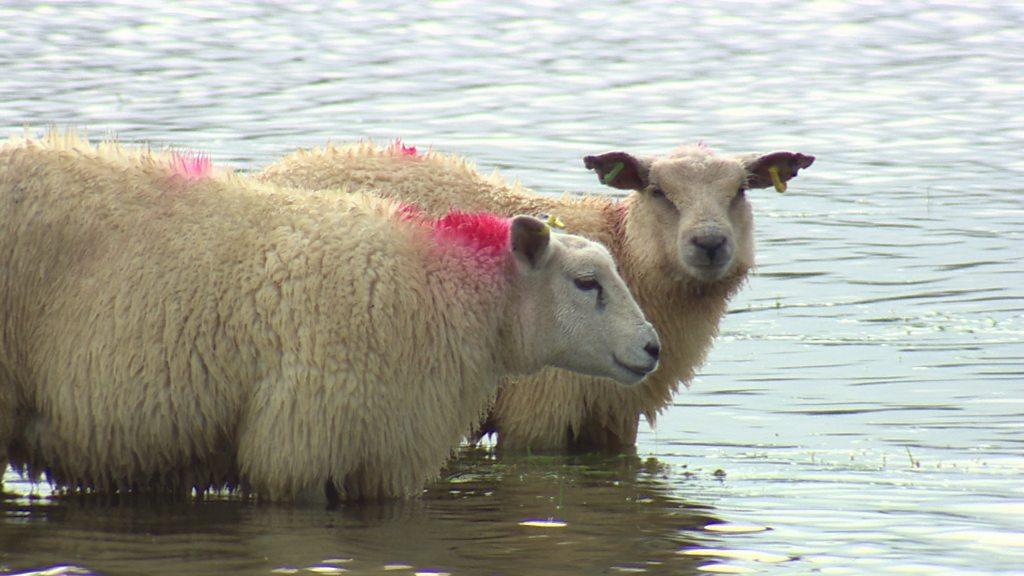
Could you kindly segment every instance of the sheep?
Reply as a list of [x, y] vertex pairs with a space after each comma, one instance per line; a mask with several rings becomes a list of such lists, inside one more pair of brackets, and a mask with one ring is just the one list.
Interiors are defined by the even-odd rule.
[[410, 206], [368, 195], [314, 194], [258, 182], [197, 157], [130, 149], [117, 144], [91, 145], [76, 134], [49, 134], [42, 139], [17, 139], [0, 146], [0, 423], [0, 450], [20, 473], [37, 480], [43, 473], [61, 489], [108, 494], [238, 490], [261, 499], [317, 503], [413, 496], [438, 474], [451, 453], [482, 419], [503, 378], [553, 365], [633, 385], [657, 366], [659, 339], [615, 269], [611, 253], [595, 242], [549, 229], [540, 219], [454, 212], [435, 219]]
[[262, 180], [311, 189], [379, 190], [391, 197], [415, 202], [437, 214], [452, 208], [557, 216], [570, 231], [608, 245], [627, 284], [658, 331], [663, 345], [660, 368], [637, 387], [626, 388], [595, 378], [549, 368], [529, 378], [517, 378], [502, 384], [497, 402], [480, 432], [497, 432], [497, 448], [512, 451], [634, 451], [641, 414], [651, 423], [670, 403], [681, 382], [689, 382], [706, 357], [730, 298], [739, 290], [754, 262], [753, 215], [745, 190], [773, 186], [781, 192], [798, 171], [813, 164], [814, 156], [788, 152], [733, 157], [719, 154], [702, 144], [682, 146], [664, 156], [639, 157], [620, 151], [585, 157], [585, 166], [596, 172], [602, 184], [630, 192], [622, 201], [604, 196], [568, 196], [559, 198], [538, 195], [495, 174], [484, 178], [466, 160], [433, 152], [422, 153], [397, 143], [384, 149], [365, 143], [296, 151], [265, 168], [259, 176]]

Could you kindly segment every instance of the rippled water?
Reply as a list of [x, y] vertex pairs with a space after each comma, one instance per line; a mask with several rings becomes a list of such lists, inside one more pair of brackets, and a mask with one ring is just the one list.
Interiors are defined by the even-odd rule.
[[653, 154], [698, 139], [729, 153], [789, 148], [818, 156], [784, 196], [766, 190], [755, 197], [759, 271], [735, 301], [706, 367], [653, 430], [642, 429], [637, 459], [501, 458], [471, 451], [420, 501], [323, 512], [218, 500], [185, 506], [140, 502], [117, 505], [45, 499], [47, 491], [6, 475], [8, 499], [0, 508], [0, 574], [52, 569], [52, 573], [148, 574], [397, 573], [507, 574], [740, 572], [854, 574], [1024, 574], [1024, 35], [1024, 8], [1018, 3], [865, 2], [678, 2], [376, 3], [340, 3], [327, 7], [257, 4], [4, 2], [0, 13], [0, 131], [74, 124], [100, 137], [206, 149], [217, 162], [253, 169], [296, 147], [373, 137], [461, 153], [543, 192], [604, 192], [580, 163], [582, 155], [618, 148]]

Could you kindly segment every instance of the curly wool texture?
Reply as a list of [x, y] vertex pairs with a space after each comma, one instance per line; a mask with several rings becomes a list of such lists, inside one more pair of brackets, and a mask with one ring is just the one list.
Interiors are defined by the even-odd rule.
[[272, 500], [322, 500], [328, 483], [344, 499], [409, 496], [437, 475], [453, 449], [481, 421], [495, 393], [499, 377], [517, 368], [501, 327], [510, 313], [506, 250], [480, 249], [497, 237], [495, 219], [463, 219], [445, 229], [408, 213], [397, 203], [366, 196], [295, 192], [205, 165], [182, 174], [180, 156], [105, 144], [92, 146], [73, 133], [51, 133], [41, 140], [12, 140], [0, 147], [0, 467], [7, 461], [33, 478], [45, 473], [57, 486], [72, 490], [187, 492], [237, 487]]
[[[468, 160], [431, 152], [410, 157], [392, 147], [382, 150], [368, 143], [297, 151], [266, 168], [258, 177], [265, 181], [313, 190], [382, 191], [387, 197], [414, 202], [430, 213], [441, 214], [455, 207], [466, 210], [487, 210], [502, 214], [555, 214], [566, 224], [566, 230], [605, 244], [614, 256], [622, 276], [661, 338], [661, 366], [638, 386], [622, 387], [609, 380], [548, 368], [535, 375], [506, 380], [501, 386], [496, 403], [481, 432], [497, 432], [499, 445], [507, 449], [540, 451], [593, 450], [619, 451], [634, 446], [641, 414], [653, 424], [657, 414], [669, 405], [680, 384], [692, 378], [710, 348], [730, 298], [742, 284], [753, 261], [739, 261], [726, 277], [709, 284], [678, 277], [649, 256], [648, 238], [641, 232], [649, 224], [636, 215], [634, 195], [622, 201], [596, 196], [566, 196], [558, 198], [540, 196], [495, 174], [483, 177]], [[712, 154], [700, 146], [685, 150], [699, 157]]]

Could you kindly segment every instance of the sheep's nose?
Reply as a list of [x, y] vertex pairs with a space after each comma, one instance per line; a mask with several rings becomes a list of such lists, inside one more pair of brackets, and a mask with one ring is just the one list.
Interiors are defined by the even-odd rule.
[[692, 244], [704, 251], [710, 261], [714, 261], [717, 252], [725, 245], [727, 240], [725, 236], [720, 234], [707, 234], [703, 235], [695, 236], [691, 239]]
[[656, 342], [650, 342], [643, 348], [651, 357], [655, 361], [659, 360], [660, 352], [660, 345]]

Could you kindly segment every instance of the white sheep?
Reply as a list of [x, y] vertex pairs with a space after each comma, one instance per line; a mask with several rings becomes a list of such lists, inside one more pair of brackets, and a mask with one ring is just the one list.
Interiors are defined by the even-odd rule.
[[497, 432], [499, 448], [536, 451], [587, 450], [617, 451], [634, 447], [641, 413], [650, 423], [672, 400], [680, 382], [689, 381], [706, 357], [730, 298], [742, 284], [754, 262], [753, 219], [745, 190], [773, 186], [782, 191], [787, 181], [814, 162], [813, 156], [788, 152], [736, 157], [717, 154], [704, 145], [683, 146], [664, 156], [641, 158], [619, 151], [585, 158], [585, 166], [596, 171], [602, 184], [633, 192], [620, 201], [604, 196], [567, 196], [560, 199], [538, 195], [498, 176], [483, 177], [467, 161], [431, 152], [424, 154], [397, 144], [382, 150], [368, 144], [297, 151], [266, 168], [260, 176], [263, 180], [312, 189], [376, 190], [390, 197], [415, 202], [435, 214], [455, 208], [494, 211], [501, 214], [551, 214], [563, 220], [567, 230], [601, 242], [610, 248], [628, 285], [659, 333], [663, 344], [660, 368], [640, 385], [628, 389], [598, 378], [547, 369], [529, 378], [517, 378], [502, 385], [496, 404], [482, 430]]
[[482, 420], [502, 378], [554, 365], [634, 384], [657, 365], [658, 337], [630, 295], [606, 249], [595, 242], [550, 230], [536, 218], [454, 213], [435, 220], [413, 207], [364, 195], [315, 194], [285, 189], [211, 167], [209, 159], [126, 149], [115, 144], [93, 147], [74, 134], [50, 134], [44, 139], [11, 140], [0, 149], [0, 454], [33, 479], [44, 473], [61, 488], [101, 492], [164, 491], [178, 494], [234, 486], [270, 500], [370, 499], [413, 495], [438, 473], [454, 448]]

